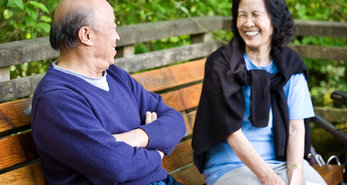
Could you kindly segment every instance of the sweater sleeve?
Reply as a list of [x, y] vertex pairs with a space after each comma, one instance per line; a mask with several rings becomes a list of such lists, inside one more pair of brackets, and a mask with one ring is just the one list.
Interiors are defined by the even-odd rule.
[[[147, 149], [155, 150], [159, 150], [163, 152], [167, 155], [171, 153], [174, 148], [179, 142], [186, 132], [186, 129], [183, 117], [180, 113], [166, 105], [163, 101], [161, 96], [155, 93], [150, 92], [144, 89], [142, 85], [129, 75], [127, 75], [137, 102], [142, 121], [142, 126], [139, 127], [147, 133], [149, 137], [149, 141]], [[156, 112], [158, 116], [157, 120], [149, 124], [145, 125], [145, 115], [147, 111]]]
[[[95, 116], [88, 103], [84, 98], [75, 92], [64, 90], [56, 90], [41, 95], [37, 101], [33, 111], [33, 136], [38, 149], [45, 153], [45, 154], [54, 158], [74, 169], [82, 174], [95, 184], [115, 184], [122, 182], [131, 181], [146, 177], [149, 174], [157, 169], [161, 169], [161, 159], [158, 151], [141, 148], [133, 147], [123, 142], [116, 142], [115, 138], [107, 131], [102, 126]], [[46, 165], [55, 165], [50, 163]]]

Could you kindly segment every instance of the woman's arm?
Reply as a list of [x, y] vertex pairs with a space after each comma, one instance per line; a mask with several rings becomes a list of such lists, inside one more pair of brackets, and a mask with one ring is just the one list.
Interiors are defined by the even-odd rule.
[[229, 135], [226, 139], [230, 146], [232, 147], [236, 154], [245, 165], [262, 181], [264, 185], [285, 185], [285, 182], [269, 167], [256, 151], [248, 140], [242, 132], [240, 128], [239, 130]]
[[[298, 120], [290, 120], [289, 123], [289, 133], [287, 149], [287, 164], [289, 168], [291, 165], [295, 165], [297, 164], [302, 166], [303, 162], [304, 148], [304, 142], [305, 132], [304, 121], [305, 120], [302, 119]], [[303, 170], [298, 167], [291, 167], [288, 171], [288, 176], [290, 184], [301, 184], [302, 182], [302, 171]]]

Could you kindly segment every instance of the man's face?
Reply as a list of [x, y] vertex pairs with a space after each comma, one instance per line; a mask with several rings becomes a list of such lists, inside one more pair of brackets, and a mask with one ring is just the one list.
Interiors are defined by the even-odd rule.
[[117, 26], [115, 22], [115, 18], [112, 7], [106, 2], [97, 9], [96, 16], [97, 18], [93, 21], [95, 22], [94, 37], [94, 55], [96, 59], [97, 64], [96, 65], [106, 70], [111, 65], [114, 63], [114, 58], [117, 53], [115, 49], [116, 43], [120, 39], [116, 29]]

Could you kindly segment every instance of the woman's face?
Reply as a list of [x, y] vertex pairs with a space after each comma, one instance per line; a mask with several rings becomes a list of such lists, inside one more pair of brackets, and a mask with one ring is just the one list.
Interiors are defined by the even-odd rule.
[[241, 0], [238, 8], [237, 27], [240, 35], [244, 41], [247, 47], [253, 50], [259, 50], [264, 47], [265, 48], [271, 48], [271, 40], [273, 32], [273, 27], [271, 21], [271, 19], [266, 10], [264, 0]]

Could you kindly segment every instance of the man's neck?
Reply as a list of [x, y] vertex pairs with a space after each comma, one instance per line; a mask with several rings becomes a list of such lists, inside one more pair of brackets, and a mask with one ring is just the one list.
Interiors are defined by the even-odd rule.
[[104, 73], [104, 70], [101, 70], [96, 67], [98, 66], [93, 65], [92, 61], [89, 59], [92, 58], [87, 56], [89, 55], [78, 54], [78, 52], [74, 52], [65, 50], [66, 51], [61, 51], [59, 61], [57, 65], [60, 67], [73, 72], [81, 74], [85, 76], [91, 77], [93, 78], [102, 77]]

